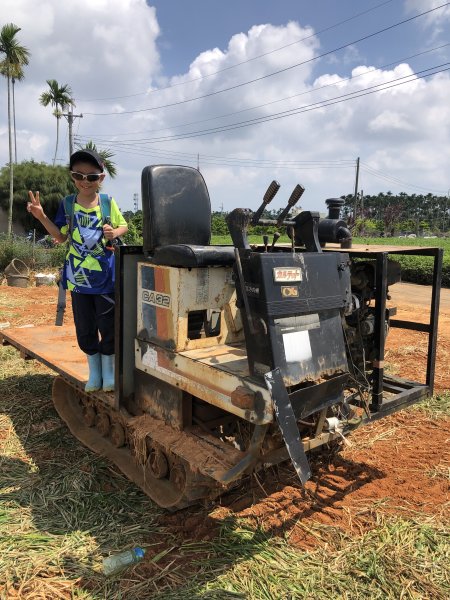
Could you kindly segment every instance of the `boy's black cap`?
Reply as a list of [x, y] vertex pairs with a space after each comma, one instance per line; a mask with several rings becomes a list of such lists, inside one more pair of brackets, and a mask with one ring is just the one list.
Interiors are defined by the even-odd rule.
[[98, 153], [93, 150], [89, 149], [83, 149], [75, 152], [71, 155], [70, 160], [70, 169], [72, 169], [74, 164], [82, 161], [87, 162], [93, 164], [99, 168], [103, 173], [104, 169], [104, 164], [102, 159]]

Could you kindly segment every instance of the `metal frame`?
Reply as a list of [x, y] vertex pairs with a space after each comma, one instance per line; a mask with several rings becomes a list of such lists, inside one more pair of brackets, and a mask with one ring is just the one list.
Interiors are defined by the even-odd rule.
[[116, 246], [115, 277], [115, 298], [116, 302], [115, 317], [115, 408], [117, 408], [131, 395], [134, 388], [134, 340], [136, 335], [137, 311], [137, 264], [139, 260], [144, 260], [143, 246], [124, 246]]
[[[443, 249], [434, 247], [418, 247], [414, 248], [390, 247], [391, 248], [378, 251], [374, 248], [367, 251], [350, 250], [351, 257], [362, 258], [375, 258], [376, 262], [375, 321], [375, 358], [373, 362], [373, 383], [372, 400], [370, 406], [371, 415], [370, 420], [375, 420], [420, 400], [433, 394], [436, 356], [438, 321], [443, 253]], [[429, 324], [390, 318], [389, 326], [428, 333], [428, 345], [426, 379], [424, 384], [384, 374], [385, 342], [385, 327], [388, 254], [427, 256], [434, 257], [431, 305]], [[383, 399], [383, 390], [396, 394], [393, 398]]]

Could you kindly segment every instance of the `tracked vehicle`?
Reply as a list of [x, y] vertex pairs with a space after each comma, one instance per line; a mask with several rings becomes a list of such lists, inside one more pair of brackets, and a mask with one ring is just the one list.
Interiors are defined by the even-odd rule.
[[[272, 181], [258, 210], [235, 209], [226, 217], [233, 246], [211, 246], [211, 214], [209, 194], [202, 176], [197, 170], [184, 166], [156, 165], [142, 170], [143, 245], [116, 248], [116, 393], [85, 393], [80, 368], [85, 359], [77, 347], [73, 328], [44, 326], [4, 331], [2, 340], [19, 348], [24, 356], [40, 360], [58, 373], [53, 385], [53, 399], [58, 412], [73, 434], [87, 446], [112, 461], [159, 505], [172, 511], [217, 496], [244, 480], [252, 471], [291, 460], [302, 485], [312, 476], [307, 452], [347, 436], [353, 429], [401, 409], [433, 393], [442, 250], [436, 248], [380, 247], [352, 247], [351, 233], [340, 215], [341, 199], [328, 199], [329, 215], [322, 220], [317, 212], [303, 211], [290, 218], [290, 211], [304, 190], [297, 185], [276, 221], [260, 218], [280, 187]], [[434, 258], [434, 276], [428, 324], [412, 323], [395, 319], [396, 308], [388, 305], [389, 287], [401, 280], [400, 265], [390, 257], [396, 254], [423, 254]], [[428, 333], [428, 354], [425, 380], [422, 384], [384, 373], [384, 346], [390, 327], [414, 329]], [[288, 232], [290, 243], [281, 246], [264, 234], [260, 244], [249, 244], [248, 228], [257, 224]]]

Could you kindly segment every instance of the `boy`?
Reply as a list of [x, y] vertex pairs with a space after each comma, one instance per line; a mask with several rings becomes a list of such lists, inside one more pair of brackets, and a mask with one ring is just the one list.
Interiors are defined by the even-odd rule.
[[127, 224], [120, 212], [115, 201], [111, 199], [111, 224], [103, 224], [98, 191], [105, 177], [103, 160], [95, 151], [85, 148], [72, 154], [70, 158], [71, 177], [78, 192], [73, 203], [72, 232], [69, 231], [70, 215], [65, 214], [64, 201], [61, 201], [54, 223], [46, 216], [40, 203], [39, 192], [29, 191], [28, 211], [39, 220], [51, 236], [59, 242], [64, 242], [69, 238], [69, 246], [64, 266], [62, 283], [65, 288], [71, 291], [72, 305], [78, 344], [81, 350], [87, 354], [89, 369], [89, 377], [84, 390], [90, 392], [102, 389], [106, 392], [114, 391], [114, 252], [107, 248], [107, 241], [111, 241], [127, 232]]

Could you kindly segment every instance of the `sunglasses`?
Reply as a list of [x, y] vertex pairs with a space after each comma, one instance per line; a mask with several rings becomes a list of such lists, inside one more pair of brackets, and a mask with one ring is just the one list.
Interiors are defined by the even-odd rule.
[[71, 171], [71, 175], [74, 180], [79, 181], [87, 180], [89, 182], [93, 182], [97, 181], [102, 177], [103, 173], [96, 173], [84, 174], [77, 172]]

